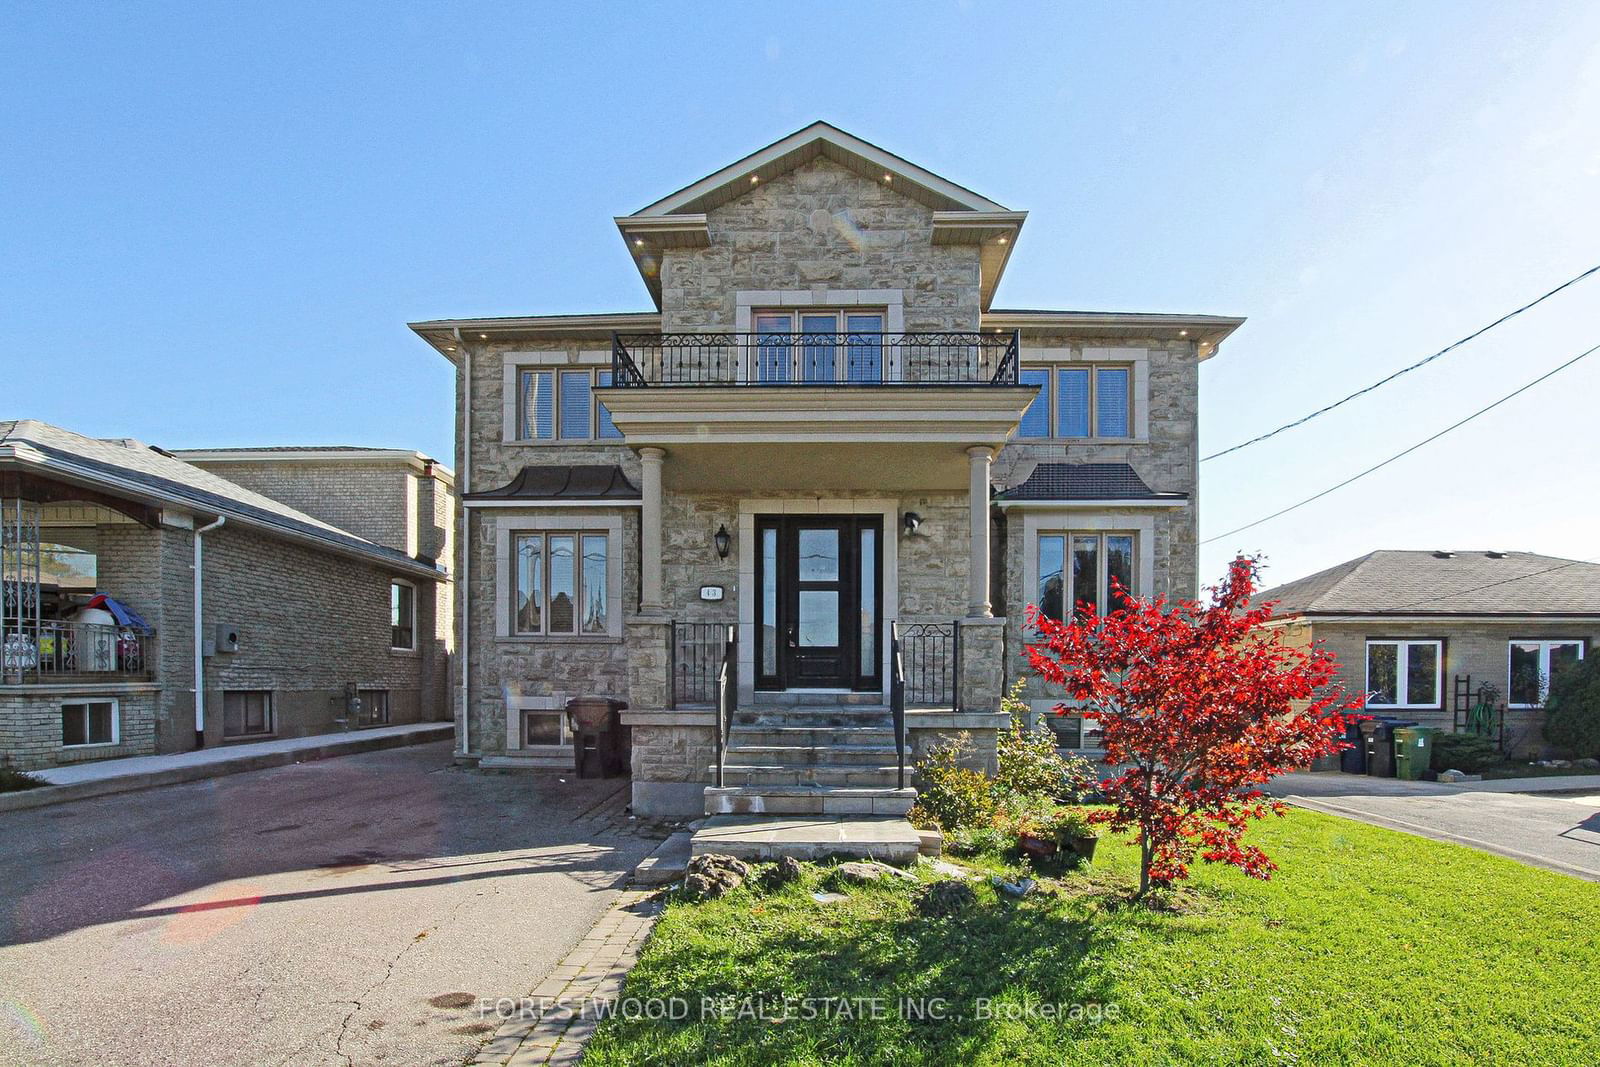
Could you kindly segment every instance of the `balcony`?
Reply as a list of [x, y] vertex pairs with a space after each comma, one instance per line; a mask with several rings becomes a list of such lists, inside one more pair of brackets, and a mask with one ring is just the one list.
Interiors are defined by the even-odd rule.
[[962, 386], [1017, 386], [1019, 333], [939, 332], [904, 333], [856, 332], [613, 334], [613, 387], [621, 388], [659, 386], [682, 387], [757, 386], [801, 387]]
[[150, 680], [154, 659], [153, 634], [128, 626], [67, 621], [8, 619], [0, 635], [0, 684], [48, 684]]

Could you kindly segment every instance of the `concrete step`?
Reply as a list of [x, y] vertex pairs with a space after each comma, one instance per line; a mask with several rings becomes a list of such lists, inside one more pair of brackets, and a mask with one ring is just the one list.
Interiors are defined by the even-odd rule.
[[883, 705], [883, 693], [873, 692], [814, 691], [789, 691], [785, 692], [757, 692], [749, 702], [752, 706], [767, 707], [828, 706], [859, 705]]
[[827, 726], [870, 726], [887, 729], [892, 726], [892, 714], [888, 709], [879, 707], [838, 707], [749, 709], [741, 708], [734, 713], [733, 724], [818, 727]]
[[872, 726], [781, 726], [768, 724], [764, 725], [734, 725], [730, 731], [730, 746], [834, 747], [844, 745], [886, 745], [893, 749], [894, 736], [892, 728]]
[[[898, 780], [896, 765], [824, 764], [797, 766], [749, 764], [742, 761], [724, 765], [724, 786], [805, 786], [893, 788]], [[714, 766], [709, 769], [714, 776]]]
[[790, 856], [798, 860], [819, 860], [837, 856], [868, 859], [904, 866], [915, 862], [921, 842], [918, 832], [902, 817], [861, 815], [838, 817], [789, 817], [765, 815], [718, 815], [710, 817], [689, 841], [692, 855], [719, 854], [755, 862], [767, 862]]
[[770, 744], [747, 744], [737, 741], [729, 745], [726, 762], [744, 765], [771, 765], [793, 767], [814, 766], [823, 763], [836, 764], [893, 765], [896, 760], [896, 750], [894, 744], [802, 744], [792, 745]]
[[755, 785], [743, 786], [705, 787], [705, 814], [842, 815], [868, 814], [875, 815], [905, 815], [916, 801], [916, 792], [914, 788], [899, 789], [893, 788]]

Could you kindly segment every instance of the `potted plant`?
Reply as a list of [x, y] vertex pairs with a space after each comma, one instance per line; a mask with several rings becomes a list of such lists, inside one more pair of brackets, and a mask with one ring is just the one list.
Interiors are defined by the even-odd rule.
[[1055, 839], [1059, 848], [1067, 849], [1086, 862], [1092, 861], [1096, 846], [1099, 838], [1093, 827], [1081, 812], [1068, 810], [1058, 813], [1053, 828]]

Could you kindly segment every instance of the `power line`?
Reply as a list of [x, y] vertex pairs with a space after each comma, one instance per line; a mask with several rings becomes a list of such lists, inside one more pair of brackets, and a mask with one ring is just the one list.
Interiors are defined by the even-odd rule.
[[1600, 271], [1599, 263], [1530, 302], [1504, 315], [1476, 331], [1417, 362], [1405, 367], [1370, 385], [1300, 418], [1263, 434], [1202, 458], [1202, 463], [1240, 450], [1302, 425], [1382, 386], [1443, 356], [1561, 292], [1571, 286]]
[[1332, 493], [1414, 452], [1428, 444], [1472, 421], [1577, 363], [1600, 349], [1600, 345], [1596, 345], [1457, 422], [1347, 479], [1285, 508], [1222, 534], [1200, 541], [1202, 546], [1247, 530], [1298, 509]]

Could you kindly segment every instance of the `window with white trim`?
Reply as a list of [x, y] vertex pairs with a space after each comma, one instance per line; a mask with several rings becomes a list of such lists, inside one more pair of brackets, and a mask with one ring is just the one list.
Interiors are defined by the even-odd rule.
[[1366, 643], [1366, 678], [1367, 708], [1441, 708], [1442, 674], [1442, 641], [1436, 640], [1369, 639]]
[[1036, 365], [1022, 367], [1019, 373], [1020, 384], [1039, 386], [1039, 393], [1024, 414], [1016, 436], [1020, 439], [1076, 439], [1099, 438], [1124, 439], [1133, 436], [1133, 375], [1131, 366], [1096, 364]]
[[415, 650], [415, 588], [408, 582], [396, 580], [391, 582], [391, 648], [397, 650]]
[[1525, 708], [1542, 707], [1548, 697], [1551, 678], [1565, 668], [1583, 659], [1586, 652], [1585, 642], [1580, 639], [1551, 639], [1547, 640], [1514, 640], [1509, 643], [1508, 662], [1508, 706]]
[[225, 738], [242, 737], [274, 733], [274, 720], [271, 691], [253, 690], [230, 690], [223, 693], [223, 734]]
[[610, 631], [610, 604], [609, 569], [611, 564], [608, 534], [594, 531], [550, 531], [512, 533], [512, 632], [519, 635], [607, 635]]
[[1084, 614], [1107, 613], [1122, 605], [1124, 596], [1137, 596], [1135, 557], [1137, 536], [1130, 532], [1041, 532], [1036, 540], [1038, 587], [1035, 593], [1035, 603], [1042, 614], [1053, 619], [1064, 619], [1068, 604], [1076, 607]]
[[517, 439], [528, 441], [574, 441], [619, 440], [624, 436], [616, 427], [608, 410], [594, 395], [594, 389], [609, 387], [612, 381], [612, 370], [606, 369], [553, 367], [549, 368], [524, 368], [518, 373]]
[[64, 703], [61, 707], [62, 747], [80, 747], [98, 745], [113, 745], [118, 743], [120, 730], [118, 701], [112, 700]]

